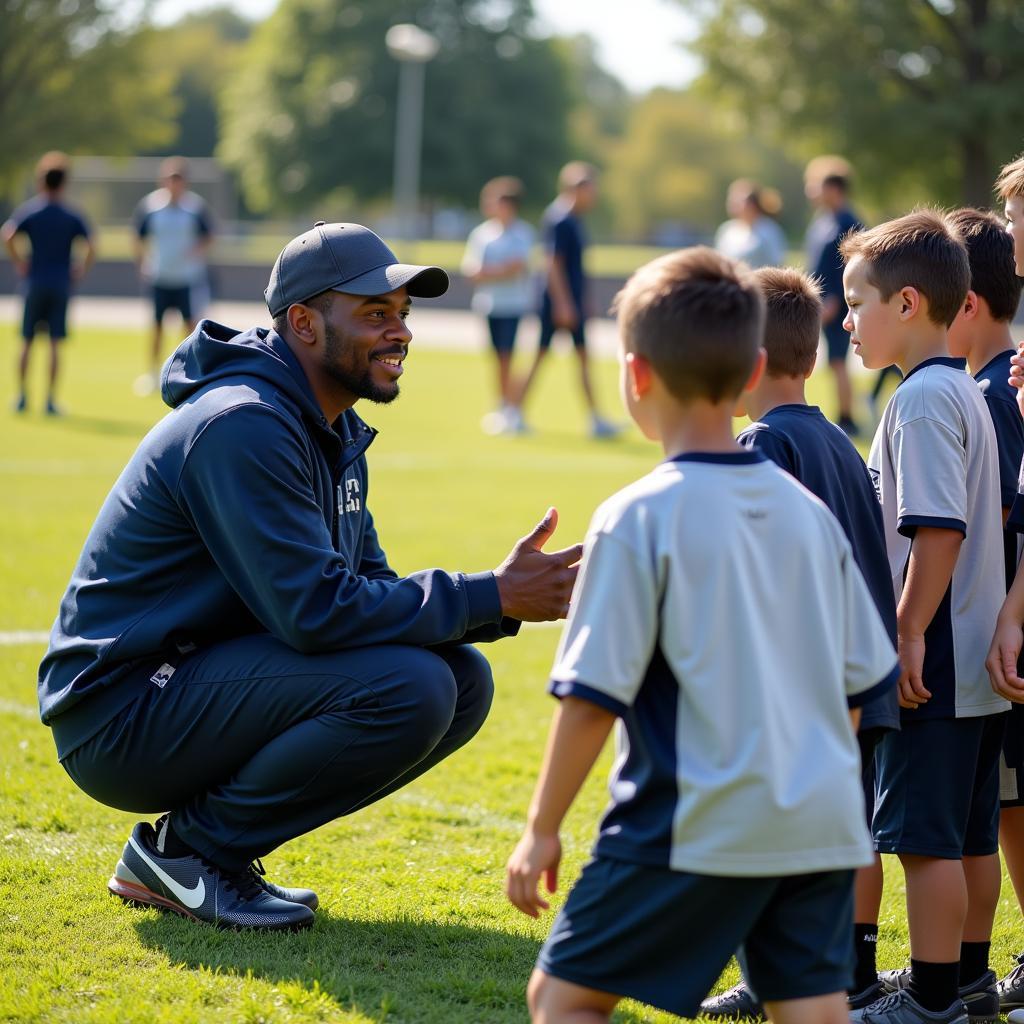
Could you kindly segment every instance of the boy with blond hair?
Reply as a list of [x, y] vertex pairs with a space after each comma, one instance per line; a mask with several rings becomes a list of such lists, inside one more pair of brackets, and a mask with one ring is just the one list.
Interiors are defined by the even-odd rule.
[[534, 917], [549, 904], [536, 891], [541, 877], [554, 892], [561, 853], [559, 825], [618, 719], [611, 805], [602, 822], [594, 854], [553, 925], [529, 985], [528, 999], [534, 1024], [607, 1021], [622, 996], [691, 1017], [738, 946], [746, 973], [772, 1020], [789, 1024], [846, 1024], [850, 978], [853, 869], [871, 863], [859, 781], [857, 746], [847, 711], [895, 684], [894, 651], [838, 523], [821, 503], [756, 451], [745, 451], [732, 438], [731, 419], [737, 396], [762, 373], [763, 298], [746, 269], [706, 248], [662, 256], [635, 273], [619, 296], [621, 391], [628, 410], [646, 436], [661, 443], [667, 460], [602, 505], [592, 520], [576, 590], [552, 674], [551, 692], [560, 700], [525, 832], [507, 864], [506, 891], [514, 906]]
[[1002, 168], [997, 178], [995, 185], [997, 196], [1003, 201], [1008, 232], [1013, 240], [1014, 246], [1015, 269], [1018, 276], [1024, 277], [1024, 154]]
[[[767, 304], [764, 345], [767, 355], [766, 371], [757, 385], [741, 396], [735, 415], [748, 415], [754, 422], [736, 438], [743, 447], [761, 452], [793, 476], [826, 504], [843, 528], [856, 561], [893, 643], [896, 635], [896, 611], [886, 552], [880, 507], [868, 469], [847, 434], [806, 401], [805, 384], [815, 366], [822, 307], [819, 284], [812, 278], [792, 268], [763, 268], [753, 272]], [[853, 1009], [868, 1005], [886, 992], [877, 975], [876, 952], [883, 879], [880, 855], [876, 854], [873, 865], [857, 872], [854, 913], [854, 945], [856, 965], [848, 1002]], [[858, 737], [867, 824], [870, 828], [875, 802], [874, 750], [885, 732], [899, 727], [899, 710], [895, 688], [863, 706]], [[764, 1009], [742, 980], [739, 984], [702, 1004], [702, 1014], [715, 1019], [762, 1019]]]
[[970, 997], [976, 1015], [986, 1014], [994, 993], [985, 974], [995, 902], [968, 899], [968, 891], [983, 892], [990, 857], [998, 848], [998, 767], [1007, 703], [993, 693], [983, 668], [991, 632], [1005, 590], [997, 450], [992, 422], [977, 384], [964, 372], [964, 361], [949, 356], [947, 332], [965, 301], [970, 283], [968, 256], [961, 240], [937, 211], [921, 210], [844, 239], [846, 321], [854, 348], [868, 369], [896, 364], [905, 375], [884, 413], [867, 461], [881, 501], [889, 563], [896, 598], [902, 729], [884, 736], [876, 756], [878, 799], [873, 824], [876, 851], [897, 854], [905, 871], [911, 954], [911, 971], [891, 977], [897, 990], [852, 1016], [868, 1024], [965, 1024], [969, 1010], [962, 996]]

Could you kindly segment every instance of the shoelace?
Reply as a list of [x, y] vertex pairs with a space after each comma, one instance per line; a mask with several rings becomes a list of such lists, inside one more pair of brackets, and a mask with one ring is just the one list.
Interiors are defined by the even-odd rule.
[[748, 1001], [755, 1002], [749, 990], [744, 986], [737, 986], [723, 993], [719, 997], [719, 1004], [720, 1008], [727, 1008], [733, 1005], [742, 1005]]
[[252, 899], [263, 894], [264, 890], [259, 879], [263, 872], [258, 871], [254, 863], [249, 865], [239, 873], [231, 876], [223, 875], [226, 888], [233, 889], [244, 899]]
[[[904, 1002], [904, 990], [900, 989], [895, 992], [883, 997], [875, 1002], [865, 1009], [864, 1014], [865, 1019], [870, 1021], [877, 1014], [898, 1008]], [[873, 1016], [867, 1017], [868, 1012]]]

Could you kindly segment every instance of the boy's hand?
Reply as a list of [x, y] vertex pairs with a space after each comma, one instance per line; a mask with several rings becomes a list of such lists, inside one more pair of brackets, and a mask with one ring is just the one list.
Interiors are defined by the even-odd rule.
[[530, 917], [537, 918], [540, 910], [548, 910], [549, 904], [537, 891], [540, 878], [543, 873], [547, 892], [554, 893], [557, 888], [557, 872], [561, 854], [561, 846], [558, 834], [540, 834], [527, 829], [508, 861], [506, 871], [505, 892], [512, 905]]
[[995, 632], [986, 662], [986, 666], [994, 692], [1006, 699], [1019, 703], [1024, 703], [1024, 681], [1017, 674], [1018, 659], [1024, 642], [1024, 631], [1019, 623], [1004, 620], [1000, 618], [997, 622]]
[[899, 691], [899, 703], [902, 708], [913, 709], [927, 702], [932, 695], [923, 684], [923, 666], [925, 654], [925, 641], [923, 635], [899, 634], [897, 639], [898, 657], [901, 669], [901, 675], [898, 683]]
[[1011, 358], [1011, 375], [1009, 379], [1009, 384], [1016, 389], [1017, 402], [1022, 415], [1024, 415], [1024, 342], [1019, 342], [1017, 351]]

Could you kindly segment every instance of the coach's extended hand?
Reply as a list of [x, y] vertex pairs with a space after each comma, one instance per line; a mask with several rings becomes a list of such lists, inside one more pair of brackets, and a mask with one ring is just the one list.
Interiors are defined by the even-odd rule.
[[566, 617], [583, 545], [578, 544], [556, 552], [546, 553], [541, 549], [555, 531], [558, 520], [557, 510], [552, 506], [530, 534], [522, 538], [494, 574], [497, 582], [503, 615], [524, 621], [549, 621]]

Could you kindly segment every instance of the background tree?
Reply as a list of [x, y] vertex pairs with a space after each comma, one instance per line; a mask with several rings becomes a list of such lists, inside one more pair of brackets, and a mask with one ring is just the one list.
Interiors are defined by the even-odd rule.
[[1024, 7], [1016, 0], [832, 0], [826, 5], [794, 0], [678, 0], [700, 19], [701, 29], [694, 48], [707, 66], [702, 85], [717, 95], [727, 97], [749, 122], [771, 131], [805, 158], [820, 150], [844, 152], [857, 167], [859, 188], [878, 203], [897, 208], [924, 199], [985, 204], [991, 199], [991, 183], [999, 166], [1022, 148], [1019, 107], [1024, 90]]
[[179, 103], [173, 136], [147, 150], [148, 155], [181, 155], [199, 157], [213, 157], [221, 134], [219, 103], [220, 94], [235, 71], [244, 44], [252, 34], [253, 24], [228, 7], [216, 7], [190, 14], [172, 24], [154, 31], [154, 42], [160, 53], [160, 67], [171, 76], [171, 88]]
[[170, 79], [152, 50], [153, 32], [125, 16], [113, 0], [78, 0], [60, 3], [47, 0], [0, 0], [0, 122], [3, 126], [3, 144], [0, 148], [0, 192], [11, 196], [41, 153], [49, 149], [84, 150], [93, 153], [122, 154], [159, 144], [171, 137], [175, 103], [170, 93]]
[[224, 95], [224, 134], [219, 154], [238, 173], [248, 202], [255, 210], [308, 211], [317, 204], [333, 203], [332, 216], [342, 216], [350, 202], [384, 200], [391, 192], [398, 67], [385, 51], [384, 36], [391, 24], [411, 20], [439, 37], [442, 50], [427, 68], [423, 138], [422, 191], [428, 199], [473, 205], [482, 182], [497, 174], [517, 174], [524, 182], [532, 205], [549, 194], [559, 165], [568, 155], [566, 124], [569, 101], [566, 69], [550, 41], [535, 38], [529, 31], [533, 15], [530, 0], [437, 0], [427, 6], [414, 0], [345, 0], [284, 0], [255, 33]]
[[801, 169], [779, 150], [753, 137], [736, 115], [716, 108], [709, 100], [693, 92], [656, 89], [637, 102], [629, 116], [624, 135], [611, 152], [604, 187], [615, 215], [614, 226], [619, 237], [654, 240], [670, 226], [677, 234], [673, 242], [708, 237], [726, 217], [724, 202], [729, 182], [740, 177], [749, 177], [779, 189], [783, 199], [783, 223], [792, 229], [805, 222]]

